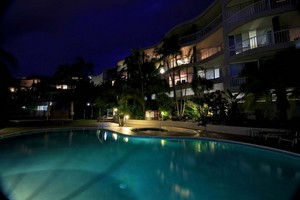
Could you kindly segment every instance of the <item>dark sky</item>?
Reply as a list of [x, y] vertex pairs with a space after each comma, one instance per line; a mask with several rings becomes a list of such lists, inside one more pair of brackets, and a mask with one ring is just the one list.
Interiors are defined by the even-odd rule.
[[13, 71], [14, 77], [33, 75], [52, 75], [58, 66], [64, 64], [73, 64], [78, 56], [84, 57], [86, 62], [91, 62], [95, 65], [94, 70], [97, 74], [102, 72], [102, 69], [115, 67], [118, 61], [129, 55], [131, 50], [135, 49], [148, 47], [157, 44], [164, 36], [169, 31], [177, 25], [192, 19], [197, 16], [210, 5], [213, 0], [109, 0], [12, 0], [12, 2], [6, 11], [5, 15], [1, 22], [1, 31], [4, 37], [4, 42], [1, 46], [16, 57], [19, 65], [18, 69]]

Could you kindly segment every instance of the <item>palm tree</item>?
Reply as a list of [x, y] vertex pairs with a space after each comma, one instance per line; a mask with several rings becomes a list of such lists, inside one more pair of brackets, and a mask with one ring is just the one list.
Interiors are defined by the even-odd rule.
[[[179, 43], [179, 37], [175, 35], [172, 35], [172, 36], [164, 38], [161, 46], [155, 49], [155, 53], [161, 56], [160, 60], [162, 60], [163, 64], [167, 67], [168, 73], [171, 75], [169, 76], [171, 80], [174, 97], [175, 107], [176, 113], [179, 118], [180, 114], [180, 111], [178, 99], [175, 86], [176, 85], [175, 80], [175, 76], [178, 71], [177, 67], [178, 65], [177, 61], [178, 57], [182, 54]], [[175, 66], [171, 67], [170, 61], [174, 61]]]
[[144, 99], [145, 93], [144, 85], [145, 87], [144, 78], [145, 78], [142, 70], [143, 60], [140, 50], [133, 50], [132, 52], [131, 50], [131, 55], [125, 58], [125, 60], [124, 64], [127, 66], [126, 93], [123, 93], [123, 97], [121, 102], [125, 103], [126, 101], [126, 106], [128, 102], [128, 98], [132, 99], [134, 101], [134, 105], [136, 101], [139, 102], [142, 107], [142, 112], [145, 113], [145, 103]]
[[132, 101], [131, 108], [132, 112], [135, 110], [141, 110], [136, 106], [140, 104], [142, 108], [141, 111], [143, 118], [146, 109], [154, 109], [153, 107], [155, 103], [152, 101], [151, 96], [154, 94], [159, 94], [165, 92], [167, 92], [169, 88], [165, 79], [161, 79], [159, 71], [155, 66], [154, 62], [146, 60], [143, 52], [139, 50], [133, 50], [130, 56], [125, 59], [125, 64], [127, 67], [127, 78], [123, 80], [124, 84], [123, 84], [123, 89], [122, 102], [127, 102], [127, 104], [130, 99]]

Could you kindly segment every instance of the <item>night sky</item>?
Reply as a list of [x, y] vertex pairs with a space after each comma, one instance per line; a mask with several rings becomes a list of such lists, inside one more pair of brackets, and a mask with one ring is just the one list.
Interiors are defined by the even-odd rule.
[[118, 61], [129, 55], [131, 50], [141, 48], [149, 47], [156, 44], [162, 40], [166, 33], [179, 24], [192, 19], [197, 16], [210, 5], [213, 0], [122, 0], [115, 1], [109, 0], [12, 0], [1, 22], [1, 31], [4, 37], [4, 41], [2, 47], [16, 57], [19, 67], [11, 72], [16, 77], [34, 75], [53, 75], [59, 65], [74, 63], [79, 56], [84, 58], [86, 62], [90, 62], [94, 64], [94, 70], [96, 74], [102, 73], [102, 69], [115, 67]]

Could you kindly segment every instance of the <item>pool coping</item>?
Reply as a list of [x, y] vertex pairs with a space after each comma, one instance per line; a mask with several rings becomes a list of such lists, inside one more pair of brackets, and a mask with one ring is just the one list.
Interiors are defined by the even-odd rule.
[[[121, 127], [113, 123], [108, 122], [102, 126], [96, 125], [98, 126], [69, 126], [49, 127], [41, 128], [37, 127], [20, 130], [15, 129], [15, 131], [11, 131], [3, 134], [3, 131], [0, 131], [0, 139], [3, 139], [20, 135], [25, 134], [29, 132], [33, 133], [37, 131], [50, 131], [66, 129], [95, 129], [93, 130], [101, 129], [110, 131], [118, 133], [123, 135], [135, 137], [156, 138], [166, 138], [171, 139], [169, 138], [180, 139], [198, 139], [218, 141], [234, 143], [239, 144], [256, 147], [286, 154], [299, 157], [300, 153], [284, 149], [274, 147], [263, 144], [259, 144], [249, 141], [238, 140], [233, 138], [226, 138], [228, 134], [213, 133], [199, 130], [177, 127], [172, 127], [171, 131], [164, 132], [164, 135], [146, 134], [142, 134], [139, 132], [135, 132], [131, 130], [141, 128], [143, 129], [148, 128], [144, 126], [140, 127], [131, 127], [125, 126]], [[223, 137], [224, 138], [217, 137], [216, 138], [216, 134]], [[192, 132], [192, 134], [183, 134], [188, 133]], [[151, 125], [148, 129], [152, 129]]]

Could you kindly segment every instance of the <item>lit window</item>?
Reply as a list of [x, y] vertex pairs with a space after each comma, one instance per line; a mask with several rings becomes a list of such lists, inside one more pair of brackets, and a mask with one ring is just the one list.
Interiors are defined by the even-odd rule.
[[202, 77], [200, 78], [205, 78], [209, 80], [210, 79], [215, 79], [220, 77], [220, 69], [218, 68], [211, 68], [213, 69], [202, 70], [198, 71], [198, 76]]
[[206, 72], [206, 79], [214, 79], [214, 69], [207, 69]]
[[37, 106], [37, 111], [47, 111], [48, 110], [48, 106]]
[[214, 71], [215, 74], [214, 75], [215, 78], [219, 78], [220, 76], [220, 69], [219, 68], [215, 68]]

